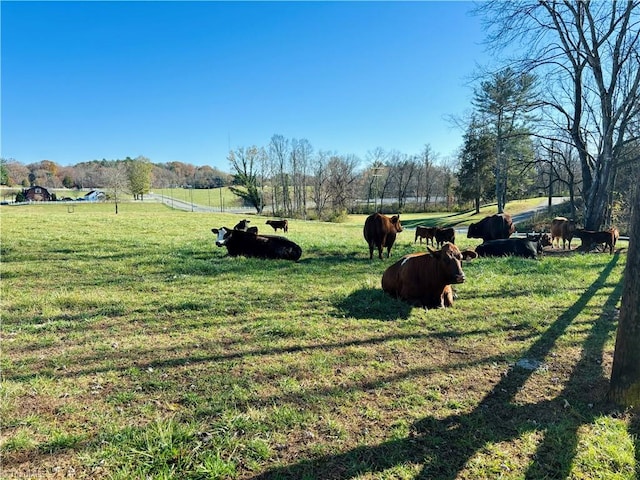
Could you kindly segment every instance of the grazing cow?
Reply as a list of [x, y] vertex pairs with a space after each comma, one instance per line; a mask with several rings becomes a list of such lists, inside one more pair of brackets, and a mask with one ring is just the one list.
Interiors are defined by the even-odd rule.
[[241, 230], [230, 229], [222, 227], [219, 229], [213, 228], [212, 232], [217, 235], [216, 244], [219, 247], [226, 247], [230, 256], [239, 256], [254, 257], [274, 259], [281, 259], [297, 261], [300, 257], [302, 253], [301, 247], [287, 238], [271, 235], [259, 235]]
[[447, 242], [455, 244], [455, 231], [453, 227], [449, 227], [443, 228], [437, 227], [435, 233], [435, 238], [438, 249], [445, 243]]
[[390, 218], [380, 213], [374, 213], [367, 217], [365, 221], [363, 232], [364, 237], [369, 246], [370, 258], [373, 259], [373, 252], [374, 248], [378, 248], [379, 258], [382, 259], [383, 248], [387, 247], [387, 258], [389, 258], [391, 249], [395, 241], [397, 233], [402, 232], [402, 228], [399, 215], [395, 215]]
[[571, 244], [576, 228], [575, 220], [570, 220], [564, 217], [556, 217], [552, 220], [551, 227], [551, 237], [552, 247], [557, 238], [558, 249], [560, 245], [560, 239], [562, 239], [563, 249], [564, 250], [566, 246], [566, 242], [568, 242], [568, 248], [571, 249]]
[[422, 242], [423, 237], [427, 246], [430, 242], [433, 246], [433, 240], [435, 235], [436, 227], [417, 226], [415, 235], [414, 244], [420, 238], [420, 245]]
[[465, 260], [470, 261], [470, 260], [478, 258], [478, 254], [475, 250], [468, 249], [461, 252], [462, 261], [463, 260]]
[[527, 258], [537, 258], [537, 242], [533, 242], [529, 240], [520, 238], [509, 238], [507, 239], [499, 239], [487, 241], [476, 247], [477, 254], [481, 257], [517, 256]]
[[516, 231], [510, 215], [506, 213], [496, 214], [484, 218], [478, 223], [469, 224], [467, 238], [482, 238], [483, 242], [491, 240], [508, 238]]
[[434, 251], [427, 247], [430, 252], [422, 252], [407, 255], [386, 269], [382, 277], [382, 288], [388, 294], [413, 305], [428, 308], [452, 307], [454, 298], [451, 284], [464, 283], [465, 275], [460, 264], [461, 256], [460, 252], [455, 245], [447, 243], [439, 251]]
[[285, 220], [268, 220], [267, 219], [266, 224], [270, 225], [274, 230], [276, 233], [278, 228], [282, 229], [285, 233], [288, 232], [288, 220], [284, 219]]
[[604, 252], [609, 247], [610, 254], [613, 254], [613, 249], [615, 242], [615, 234], [612, 230], [602, 231], [591, 231], [580, 229], [575, 229], [574, 236], [582, 239], [582, 244], [579, 250], [587, 252], [591, 250], [594, 245], [599, 244], [605, 244]]
[[526, 239], [532, 242], [537, 243], [537, 252], [542, 254], [544, 246], [551, 246], [552, 244], [550, 235], [546, 233], [532, 233], [526, 233]]

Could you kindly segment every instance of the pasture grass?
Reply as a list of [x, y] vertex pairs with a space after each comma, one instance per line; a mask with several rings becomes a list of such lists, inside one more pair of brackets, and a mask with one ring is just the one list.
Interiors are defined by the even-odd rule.
[[[410, 230], [399, 234], [391, 259], [370, 261], [362, 233], [363, 215], [341, 225], [291, 220], [288, 236], [304, 249], [299, 263], [227, 257], [224, 249], [216, 248], [210, 228], [235, 225], [241, 215], [180, 212], [156, 204], [128, 204], [115, 216], [111, 205], [84, 205], [69, 212], [64, 205], [1, 207], [2, 379], [0, 386], [2, 478], [130, 478], [461, 479], [528, 478], [635, 479], [637, 429], [632, 415], [603, 403], [610, 373], [625, 254], [547, 254], [539, 261], [511, 258], [474, 260], [463, 265], [468, 281], [456, 287], [458, 297], [453, 308], [424, 311], [387, 297], [380, 289], [381, 272], [404, 254], [421, 249]], [[254, 216], [252, 222], [266, 233], [265, 217]], [[477, 245], [479, 241], [460, 238], [461, 247]]]

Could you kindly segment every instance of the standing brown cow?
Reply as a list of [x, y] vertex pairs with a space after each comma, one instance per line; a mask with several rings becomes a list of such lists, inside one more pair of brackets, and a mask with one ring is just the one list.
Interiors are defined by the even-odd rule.
[[380, 259], [382, 259], [382, 254], [383, 248], [387, 247], [387, 258], [389, 258], [391, 249], [395, 241], [396, 234], [403, 231], [400, 221], [399, 215], [395, 215], [390, 218], [379, 213], [375, 213], [367, 217], [364, 224], [363, 233], [364, 237], [368, 244], [370, 253], [370, 259], [373, 259], [373, 252], [374, 248], [378, 249]]
[[382, 288], [388, 294], [413, 305], [428, 308], [450, 307], [453, 303], [453, 291], [451, 285], [464, 282], [465, 276], [461, 266], [461, 253], [455, 245], [447, 243], [438, 251], [421, 252], [407, 255], [389, 267], [384, 273], [382, 279]]
[[447, 227], [443, 228], [437, 227], [435, 233], [435, 238], [438, 249], [445, 243], [447, 242], [455, 244], [455, 229], [452, 227]]
[[284, 219], [285, 220], [267, 220], [265, 223], [271, 226], [274, 230], [276, 233], [278, 228], [282, 229], [285, 233], [288, 232], [288, 220]]
[[615, 236], [615, 232], [611, 229], [604, 231], [589, 231], [582, 229], [575, 229], [574, 236], [582, 240], [582, 244], [579, 248], [580, 251], [589, 252], [595, 245], [604, 244], [604, 252], [608, 247], [611, 255], [613, 253], [614, 246], [616, 242]]
[[422, 242], [423, 237], [427, 246], [430, 242], [432, 246], [433, 244], [436, 229], [436, 227], [416, 226], [416, 229], [414, 243], [420, 238], [420, 245]]
[[619, 230], [615, 227], [611, 227], [607, 230], [610, 231], [612, 233], [613, 237], [613, 246], [615, 246], [618, 240], [620, 235]]
[[558, 249], [560, 245], [560, 239], [562, 239], [564, 250], [566, 246], [566, 242], [568, 242], [568, 248], [571, 249], [571, 244], [576, 228], [575, 220], [570, 220], [564, 217], [556, 217], [552, 220], [551, 227], [551, 239], [552, 247], [554, 247], [554, 242], [557, 238]]

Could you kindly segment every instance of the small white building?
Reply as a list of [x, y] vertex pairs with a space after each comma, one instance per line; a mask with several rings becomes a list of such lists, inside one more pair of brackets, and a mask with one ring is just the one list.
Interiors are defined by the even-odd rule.
[[84, 201], [95, 202], [101, 201], [105, 201], [107, 197], [105, 193], [101, 191], [95, 190], [93, 190], [89, 192], [83, 197]]

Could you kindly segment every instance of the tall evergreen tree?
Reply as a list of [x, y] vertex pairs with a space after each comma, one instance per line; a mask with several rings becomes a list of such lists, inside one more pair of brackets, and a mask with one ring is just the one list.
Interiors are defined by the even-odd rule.
[[498, 205], [498, 212], [502, 213], [507, 200], [510, 154], [514, 148], [514, 141], [519, 137], [526, 136], [531, 112], [535, 106], [534, 93], [535, 77], [529, 74], [516, 72], [507, 68], [497, 73], [493, 74], [489, 80], [483, 81], [474, 96], [474, 104], [485, 120], [495, 138], [495, 194]]
[[457, 173], [458, 183], [456, 194], [461, 202], [473, 201], [476, 213], [479, 213], [481, 201], [494, 198], [494, 184], [493, 172], [495, 165], [495, 138], [489, 132], [485, 125], [474, 118], [471, 122], [464, 136], [464, 144], [459, 158], [460, 166]]

